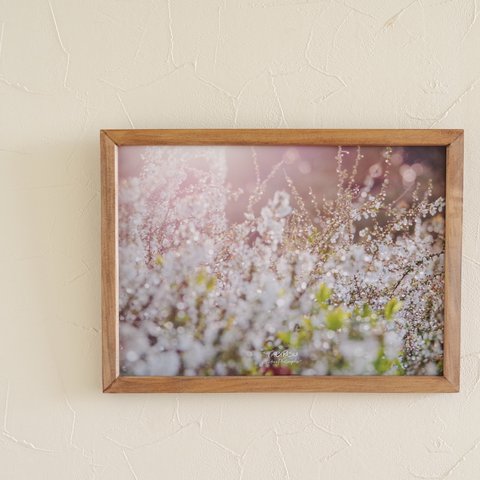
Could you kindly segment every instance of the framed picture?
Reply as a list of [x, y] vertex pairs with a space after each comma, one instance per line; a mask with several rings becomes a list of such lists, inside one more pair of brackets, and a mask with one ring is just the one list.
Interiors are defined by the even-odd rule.
[[459, 390], [463, 147], [463, 130], [105, 130], [101, 131], [103, 380], [104, 392], [455, 392]]

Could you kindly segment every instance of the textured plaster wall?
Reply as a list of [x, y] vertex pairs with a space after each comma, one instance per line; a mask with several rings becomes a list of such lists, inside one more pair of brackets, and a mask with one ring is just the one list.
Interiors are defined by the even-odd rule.
[[[200, 479], [477, 479], [480, 471], [480, 214], [478, 191], [480, 184], [480, 4], [465, 0], [367, 0], [363, 1], [265, 0], [0, 0], [0, 463], [1, 479]], [[438, 395], [307, 394], [259, 395], [102, 395], [100, 371], [100, 209], [98, 135], [99, 128], [145, 128], [192, 127], [391, 128], [466, 128], [462, 370], [461, 394]]]

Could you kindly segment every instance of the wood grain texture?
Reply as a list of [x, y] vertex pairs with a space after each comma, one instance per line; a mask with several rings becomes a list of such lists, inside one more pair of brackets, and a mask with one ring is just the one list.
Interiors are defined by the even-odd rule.
[[[377, 392], [455, 392], [459, 391], [460, 371], [460, 318], [463, 172], [463, 130], [106, 130], [101, 132], [102, 211], [102, 288], [103, 390], [110, 393], [161, 392]], [[119, 376], [118, 307], [117, 188], [117, 145], [246, 145], [250, 144], [261, 145], [345, 145], [378, 146], [446, 146], [447, 157], [446, 178], [445, 312], [444, 339], [444, 376], [343, 376], [201, 377], [145, 377]]]
[[410, 130], [380, 129], [358, 130], [329, 130], [253, 129], [231, 129], [215, 130], [106, 130], [105, 132], [116, 145], [246, 145], [254, 144], [259, 145], [325, 145], [402, 146], [446, 146], [453, 142], [463, 132], [459, 130]]
[[118, 334], [118, 271], [117, 248], [117, 147], [105, 133], [101, 131], [100, 135], [101, 155], [101, 256], [102, 278], [102, 351], [103, 373], [103, 387], [105, 391], [119, 375]]
[[413, 377], [401, 376], [283, 376], [193, 377], [149, 377], [121, 376], [114, 381], [106, 391], [110, 393], [184, 392], [198, 393], [257, 392], [363, 392], [367, 393], [378, 392], [386, 393], [443, 392], [456, 392], [456, 388], [443, 376], [417, 376]]
[[444, 375], [458, 391], [460, 384], [460, 344], [461, 322], [461, 276], [462, 242], [463, 192], [463, 133], [447, 147], [446, 158], [446, 231], [445, 262], [445, 312], [444, 335]]

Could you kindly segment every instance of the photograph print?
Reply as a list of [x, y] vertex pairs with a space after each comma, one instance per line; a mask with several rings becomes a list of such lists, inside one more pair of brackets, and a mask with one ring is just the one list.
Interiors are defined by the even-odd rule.
[[283, 375], [324, 376], [356, 375], [417, 376], [443, 375], [445, 208], [446, 148], [431, 146], [412, 147], [252, 145], [162, 146], [119, 146], [118, 151], [118, 312], [120, 376], [260, 376]]

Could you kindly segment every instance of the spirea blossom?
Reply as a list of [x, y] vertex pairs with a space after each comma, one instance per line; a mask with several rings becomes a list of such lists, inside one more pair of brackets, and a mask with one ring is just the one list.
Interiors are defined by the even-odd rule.
[[[319, 201], [313, 191], [307, 199], [301, 197], [290, 179], [286, 177], [287, 190], [277, 190], [271, 198], [263, 198], [262, 183], [257, 174], [257, 185], [242, 221], [234, 223], [227, 221], [226, 206], [236, 196], [226, 181], [227, 163], [221, 150], [199, 147], [193, 150], [177, 148], [149, 149], [141, 174], [123, 180], [119, 189], [119, 281], [121, 374], [133, 375], [252, 375], [275, 374], [328, 375], [441, 374], [443, 353], [443, 316], [444, 246], [443, 197], [432, 200], [431, 186], [421, 198], [416, 189], [407, 207], [387, 200], [391, 151], [388, 147], [377, 169], [384, 180], [376, 194], [371, 174], [360, 185], [355, 179], [361, 151], [350, 173], [343, 166], [344, 149], [337, 152], [337, 196], [331, 201]], [[196, 167], [191, 155], [207, 159], [208, 168]], [[314, 216], [304, 204], [313, 203]]]

